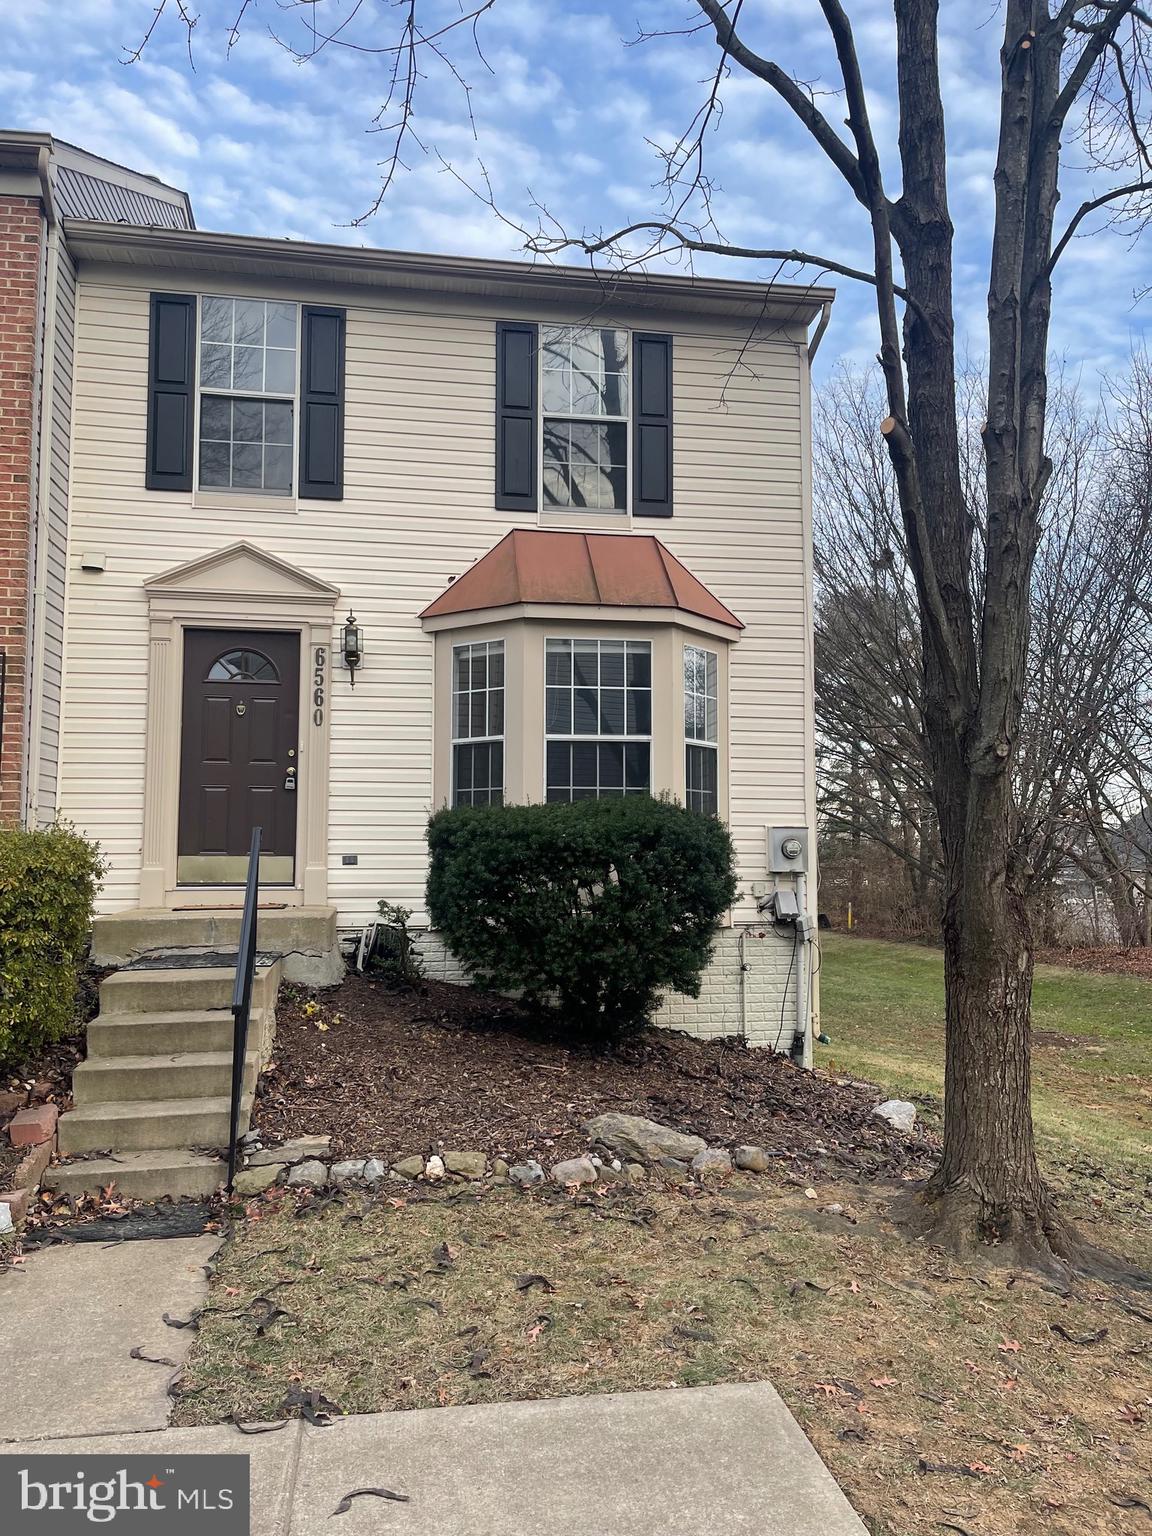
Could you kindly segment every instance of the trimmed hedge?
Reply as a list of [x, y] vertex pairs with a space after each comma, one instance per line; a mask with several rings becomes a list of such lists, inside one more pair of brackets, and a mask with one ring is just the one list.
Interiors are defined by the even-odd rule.
[[40, 830], [0, 829], [0, 1062], [19, 1062], [32, 1051], [66, 1033], [74, 1021], [78, 966], [86, 952], [95, 896], [105, 866], [97, 846], [63, 824]]
[[431, 859], [427, 891], [430, 920], [481, 986], [521, 992], [529, 1004], [552, 1003], [573, 1031], [591, 1039], [613, 1038], [648, 1023], [666, 987], [697, 997], [719, 919], [735, 900], [734, 852], [725, 824], [664, 799], [639, 796], [564, 803], [442, 810], [430, 819], [428, 836]]

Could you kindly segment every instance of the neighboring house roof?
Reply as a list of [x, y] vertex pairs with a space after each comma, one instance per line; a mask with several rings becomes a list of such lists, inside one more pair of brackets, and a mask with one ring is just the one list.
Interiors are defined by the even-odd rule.
[[678, 609], [739, 630], [743, 623], [653, 536], [514, 529], [452, 584], [420, 614], [421, 619], [520, 604], [545, 604]]
[[181, 204], [133, 187], [112, 182], [66, 165], [58, 167], [55, 183], [56, 202], [59, 212], [65, 217], [180, 229], [191, 228], [190, 212]]
[[52, 212], [68, 219], [96, 220], [113, 224], [192, 231], [195, 223], [188, 194], [150, 174], [136, 171], [45, 133], [0, 129], [0, 167], [16, 167], [38, 173]]

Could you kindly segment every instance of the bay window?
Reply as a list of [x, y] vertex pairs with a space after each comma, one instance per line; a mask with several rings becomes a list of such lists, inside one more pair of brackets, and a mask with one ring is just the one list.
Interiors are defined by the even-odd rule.
[[550, 802], [650, 793], [652, 783], [652, 646], [649, 641], [547, 638], [545, 646], [545, 795]]
[[718, 814], [719, 806], [718, 775], [718, 658], [715, 652], [696, 645], [685, 645], [683, 654], [685, 763], [685, 803], [689, 809], [712, 815]]
[[504, 642], [495, 640], [453, 646], [452, 741], [453, 804], [457, 805], [502, 805], [504, 798], [504, 717], [505, 667]]

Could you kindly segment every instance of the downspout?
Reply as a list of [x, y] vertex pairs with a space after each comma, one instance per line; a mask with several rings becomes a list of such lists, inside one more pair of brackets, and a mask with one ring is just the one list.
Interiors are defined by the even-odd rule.
[[830, 321], [832, 301], [827, 299], [822, 305], [821, 314], [817, 327], [810, 340], [808, 348], [808, 358], [809, 366], [813, 362]]
[[50, 502], [53, 441], [52, 398], [55, 370], [56, 330], [56, 296], [58, 283], [60, 231], [50, 179], [50, 150], [45, 146], [39, 148], [37, 166], [46, 231], [46, 246], [41, 301], [43, 308], [34, 396], [38, 417], [36, 425], [37, 471], [34, 496], [30, 500], [30, 545], [35, 557], [30, 575], [27, 678], [29, 705], [24, 792], [25, 822], [35, 826], [39, 810], [40, 749], [43, 727], [46, 584], [49, 546], [47, 510]]

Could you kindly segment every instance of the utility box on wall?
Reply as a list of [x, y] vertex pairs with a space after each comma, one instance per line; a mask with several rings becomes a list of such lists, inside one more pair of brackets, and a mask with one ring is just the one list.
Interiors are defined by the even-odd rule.
[[807, 827], [769, 827], [767, 831], [768, 839], [768, 870], [774, 874], [806, 874], [809, 867], [809, 833]]

